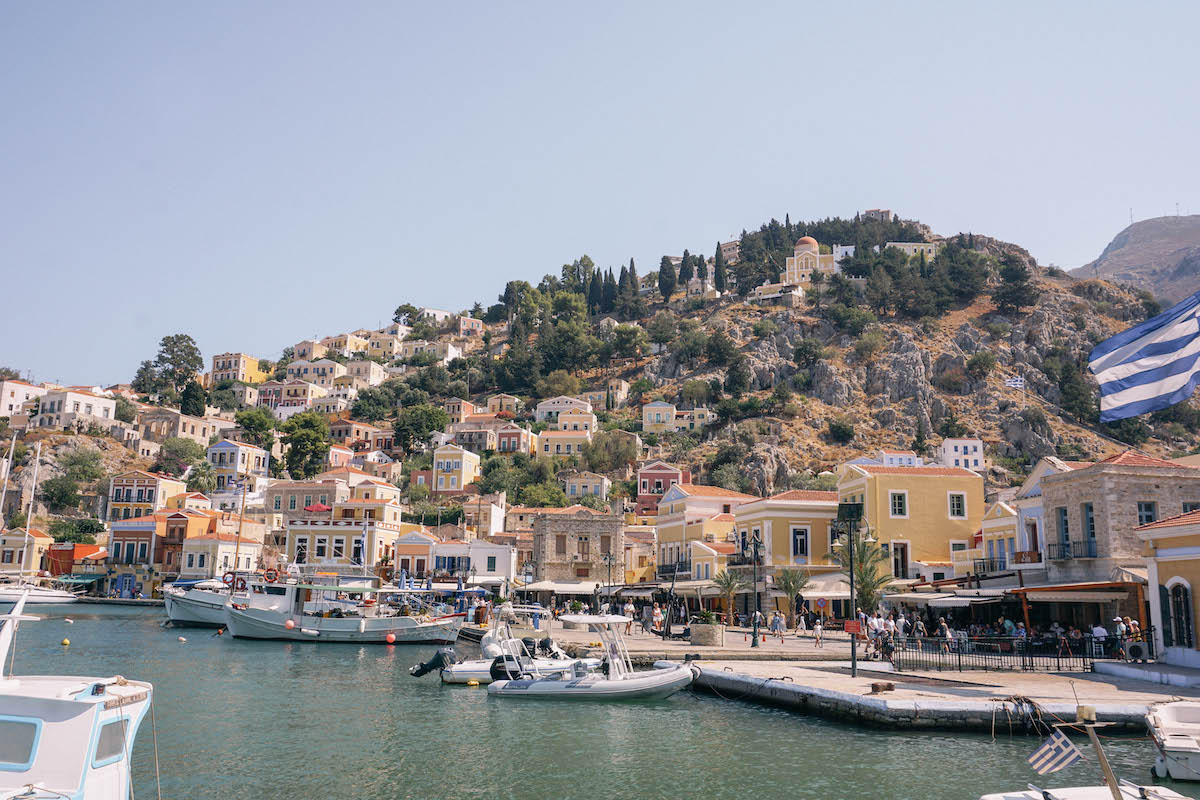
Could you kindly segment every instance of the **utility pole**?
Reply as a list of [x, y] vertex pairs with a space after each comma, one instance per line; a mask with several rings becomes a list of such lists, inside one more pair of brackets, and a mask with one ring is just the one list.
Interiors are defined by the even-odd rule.
[[760, 613], [760, 597], [758, 589], [758, 565], [760, 549], [762, 545], [761, 534], [755, 533], [750, 541], [751, 555], [753, 571], [754, 610], [753, 619], [753, 634], [750, 647], [755, 648], [759, 646], [760, 623], [759, 619]]
[[[236, 589], [237, 579], [236, 575], [240, 553], [240, 543], [242, 536], [242, 527], [244, 523], [245, 513], [245, 502], [247, 485], [249, 481], [249, 463], [243, 475], [241, 498], [239, 510], [239, 523], [236, 536], [235, 547], [235, 559], [233, 567], [234, 579], [231, 583], [230, 588], [231, 597]], [[220, 539], [218, 534], [218, 548]]]

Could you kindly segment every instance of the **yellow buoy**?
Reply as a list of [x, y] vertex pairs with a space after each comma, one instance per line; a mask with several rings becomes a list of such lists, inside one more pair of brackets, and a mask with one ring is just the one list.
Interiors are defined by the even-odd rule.
[[467, 682], [468, 687], [469, 686], [479, 686], [479, 681], [477, 680], [472, 679]]
[[65, 638], [61, 641], [62, 646], [69, 646], [70, 644], [70, 640]]

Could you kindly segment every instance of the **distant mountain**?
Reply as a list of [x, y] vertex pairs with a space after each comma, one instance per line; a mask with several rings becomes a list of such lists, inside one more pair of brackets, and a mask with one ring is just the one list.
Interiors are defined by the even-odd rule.
[[1147, 290], [1166, 305], [1172, 304], [1200, 290], [1200, 215], [1152, 218], [1134, 223], [1119, 233], [1096, 260], [1071, 272], [1076, 279], [1101, 278]]

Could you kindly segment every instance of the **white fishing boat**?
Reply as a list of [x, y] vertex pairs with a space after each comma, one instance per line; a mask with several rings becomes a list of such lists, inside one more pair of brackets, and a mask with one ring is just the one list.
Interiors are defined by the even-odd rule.
[[552, 616], [550, 611], [540, 606], [514, 606], [509, 602], [496, 609], [489, 628], [480, 641], [480, 647], [483, 658], [455, 661], [453, 650], [438, 651], [434, 658], [410, 669], [410, 674], [417, 678], [437, 669], [443, 682], [455, 684], [479, 683], [484, 684], [526, 672], [545, 674], [573, 668], [574, 663], [581, 662], [590, 672], [601, 665], [601, 659], [577, 659], [569, 657], [550, 637], [517, 636], [512, 629], [512, 624], [524, 621], [549, 620]]
[[[128, 800], [131, 796], [130, 759], [135, 737], [152, 701], [153, 688], [150, 683], [128, 680], [120, 676], [107, 677], [31, 676], [4, 675], [0, 666], [0, 800], [60, 800], [64, 798], [95, 800]], [[10, 663], [9, 653], [19, 622], [39, 619], [22, 613], [27, 601], [19, 599], [11, 613], [0, 615], [0, 664]]]
[[[437, 644], [454, 642], [466, 614], [438, 614], [420, 591], [356, 585], [301, 583], [292, 578], [281, 584], [253, 578], [246, 597], [232, 601], [226, 609], [228, 630], [234, 637], [302, 641], [400, 644], [405, 643]], [[399, 602], [388, 602], [390, 598], [399, 598]]]
[[1153, 768], [1154, 774], [1161, 778], [1169, 777], [1177, 780], [1200, 781], [1200, 701], [1177, 701], [1152, 705], [1146, 717], [1146, 722], [1159, 754]]
[[596, 632], [604, 645], [605, 655], [599, 671], [593, 672], [577, 660], [569, 669], [547, 673], [539, 673], [534, 666], [517, 663], [512, 666], [520, 669], [520, 676], [495, 681], [488, 686], [488, 694], [502, 697], [585, 700], [662, 699], [692, 684], [697, 674], [689, 664], [677, 664], [636, 673], [618, 628], [631, 620], [621, 615], [593, 615], [577, 614], [560, 617], [564, 622], [586, 625], [590, 631]]
[[0, 605], [8, 605], [17, 603], [22, 597], [27, 597], [26, 605], [52, 605], [72, 603], [78, 602], [78, 594], [54, 586], [52, 580], [36, 578], [17, 578], [10, 581], [0, 582]]
[[[1032, 785], [1024, 791], [990, 794], [982, 796], [980, 800], [1114, 800], [1114, 795], [1107, 785], [1098, 786], [1068, 787], [1052, 789], [1042, 789]], [[1140, 785], [1127, 781], [1121, 781], [1117, 788], [1119, 793], [1115, 796], [1125, 800], [1194, 800], [1169, 788], [1153, 785]]]
[[226, 609], [232, 596], [219, 580], [207, 580], [188, 586], [167, 585], [163, 589], [164, 606], [169, 620], [175, 624], [217, 627], [224, 627], [227, 623]]

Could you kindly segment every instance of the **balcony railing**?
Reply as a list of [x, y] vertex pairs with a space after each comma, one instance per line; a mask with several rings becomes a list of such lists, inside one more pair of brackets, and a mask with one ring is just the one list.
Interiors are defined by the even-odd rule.
[[1068, 560], [1082, 558], [1097, 558], [1096, 541], [1090, 539], [1085, 541], [1078, 541], [1047, 543], [1048, 556], [1049, 560]]
[[[727, 566], [753, 566], [756, 560], [753, 556], [747, 553], [736, 552], [727, 556]], [[762, 565], [762, 559], [760, 555], [757, 561], [760, 566]]]
[[975, 559], [973, 563], [973, 571], [977, 574], [982, 574], [1005, 571], [1009, 568], [1006, 557], [994, 557], [990, 558]]
[[678, 574], [691, 572], [691, 565], [690, 561], [677, 562], [679, 563], [658, 565], [656, 571], [659, 577], [668, 577]]

